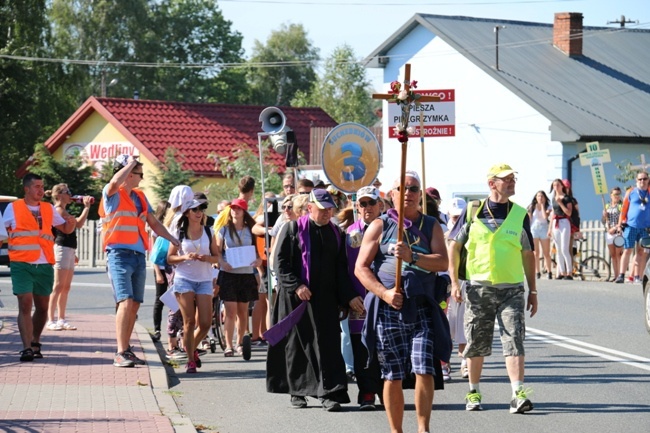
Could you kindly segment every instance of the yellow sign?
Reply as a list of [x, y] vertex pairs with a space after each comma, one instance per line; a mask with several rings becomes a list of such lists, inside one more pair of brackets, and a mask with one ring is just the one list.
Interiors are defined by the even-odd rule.
[[582, 166], [590, 166], [592, 175], [592, 179], [594, 186], [595, 192], [597, 195], [609, 193], [606, 181], [603, 163], [611, 162], [610, 153], [608, 149], [600, 150], [598, 142], [590, 142], [586, 144], [587, 152], [580, 154], [580, 161]]
[[371, 185], [377, 176], [380, 168], [381, 153], [379, 143], [374, 134], [365, 126], [355, 123], [343, 123], [333, 129], [325, 138], [322, 149], [322, 160], [323, 170], [330, 183], [338, 189], [348, 194], [356, 193], [362, 187]]

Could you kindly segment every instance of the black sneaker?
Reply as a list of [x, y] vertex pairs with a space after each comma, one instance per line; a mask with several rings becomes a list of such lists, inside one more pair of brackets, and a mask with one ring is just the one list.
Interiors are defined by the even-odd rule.
[[21, 351], [20, 352], [20, 362], [32, 362], [34, 359], [34, 354], [32, 349], [31, 348], [27, 348]]
[[305, 408], [307, 407], [307, 401], [306, 397], [300, 396], [293, 396], [292, 394], [291, 399], [291, 406], [296, 409]]
[[145, 361], [137, 357], [132, 351], [133, 350], [126, 350], [128, 351], [123, 352], [125, 356], [134, 362], [134, 365], [145, 365], [146, 363]]
[[372, 393], [362, 395], [363, 399], [361, 403], [360, 402], [359, 410], [364, 411], [373, 411], [376, 409], [375, 402], [375, 395]]
[[160, 330], [156, 330], [152, 336], [152, 338], [151, 336], [153, 342], [157, 342], [160, 341], [161, 335], [161, 334]]
[[573, 277], [571, 276], [565, 276], [564, 279], [567, 280], [573, 280]]
[[337, 402], [334, 401], [330, 399], [321, 399], [321, 403], [324, 410], [330, 412], [337, 412], [341, 410], [341, 405]]
[[116, 353], [113, 364], [116, 367], [121, 367], [130, 368], [135, 366], [135, 362], [126, 355], [127, 352], [124, 352], [120, 353]]
[[620, 275], [616, 278], [614, 282], [620, 284], [624, 283], [624, 275], [622, 274]]

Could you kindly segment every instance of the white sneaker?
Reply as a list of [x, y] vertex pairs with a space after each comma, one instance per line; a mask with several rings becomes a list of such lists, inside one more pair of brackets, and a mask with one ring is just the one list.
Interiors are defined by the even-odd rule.
[[59, 322], [50, 321], [48, 323], [47, 321], [46, 328], [49, 330], [56, 331], [60, 331], [64, 329], [57, 323]]
[[469, 374], [468, 369], [466, 364], [461, 364], [461, 374], [462, 378], [468, 378], [469, 376]]
[[74, 326], [70, 324], [65, 320], [59, 320], [57, 323], [58, 326], [63, 330], [77, 330], [77, 327]]
[[442, 367], [442, 373], [443, 381], [446, 382], [450, 381], [451, 380], [450, 373], [451, 372], [450, 369], [449, 365], [445, 364], [443, 364]]

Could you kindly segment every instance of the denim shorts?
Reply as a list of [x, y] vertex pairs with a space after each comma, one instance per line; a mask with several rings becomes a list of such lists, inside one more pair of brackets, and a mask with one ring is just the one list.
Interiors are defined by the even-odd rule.
[[173, 292], [181, 294], [193, 292], [197, 295], [213, 295], [213, 284], [211, 280], [198, 282], [185, 279], [177, 277], [175, 277], [173, 281]]
[[127, 249], [109, 249], [107, 252], [107, 273], [113, 287], [116, 304], [128, 299], [132, 299], [136, 302], [141, 303], [143, 302], [146, 278], [146, 262], [145, 255], [136, 251]]
[[381, 303], [378, 313], [376, 329], [377, 333], [377, 353], [383, 379], [390, 380], [402, 380], [406, 378], [412, 373], [425, 375], [434, 375], [433, 345], [434, 332], [431, 306], [427, 305], [418, 306], [418, 314], [415, 323], [407, 324], [400, 320], [400, 312], [390, 307], [386, 303]]

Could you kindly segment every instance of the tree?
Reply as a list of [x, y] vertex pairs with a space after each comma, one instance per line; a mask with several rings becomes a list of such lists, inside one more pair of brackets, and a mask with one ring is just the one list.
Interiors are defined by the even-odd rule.
[[93, 167], [84, 164], [80, 155], [74, 155], [63, 161], [58, 161], [54, 159], [47, 148], [42, 144], [37, 144], [35, 148], [32, 162], [29, 168], [29, 172], [37, 174], [43, 178], [43, 182], [46, 190], [50, 190], [56, 185], [62, 183], [67, 184], [73, 195], [89, 195], [95, 197], [95, 204], [91, 208], [90, 219], [98, 219], [97, 208], [102, 191], [103, 185], [99, 179], [93, 178]]
[[299, 24], [283, 24], [280, 29], [272, 32], [265, 45], [256, 40], [254, 45], [249, 63], [248, 81], [250, 85], [252, 94], [250, 102], [257, 105], [269, 105], [288, 106], [297, 92], [310, 90], [316, 79], [315, 66], [320, 59], [318, 48], [313, 47], [303, 26]]
[[[101, 96], [114, 78], [118, 82], [110, 88], [110, 96], [132, 97], [136, 89], [142, 98], [181, 101], [241, 102], [246, 99], [245, 69], [226, 69], [223, 64], [244, 63], [241, 34], [231, 30], [231, 22], [224, 19], [215, 2], [200, 0], [53, 0], [50, 13], [57, 57], [95, 61], [94, 65], [67, 65], [68, 74], [74, 76], [77, 84], [77, 98], [80, 103], [90, 95]], [[127, 63], [159, 63], [158, 67], [140, 67]], [[110, 62], [125, 62], [121, 66]]]
[[[0, 61], [0, 143], [2, 143], [2, 164], [0, 164], [0, 177], [1, 193], [22, 195], [22, 188], [15, 174], [16, 169], [24, 163], [33, 152], [35, 143], [44, 141], [74, 110], [74, 103], [67, 94], [63, 77], [63, 68], [57, 64], [25, 61], [5, 58]], [[49, 57], [47, 47], [49, 36], [49, 29], [46, 17], [45, 0], [24, 0], [18, 1], [1, 2], [0, 12], [0, 54], [11, 56], [40, 57]]]
[[374, 101], [371, 97], [371, 85], [366, 76], [366, 70], [355, 57], [353, 49], [346, 44], [335, 49], [331, 56], [326, 60], [323, 75], [317, 79], [309, 91], [299, 91], [291, 102], [291, 106], [312, 107], [320, 107], [339, 123], [354, 122], [368, 126], [372, 126], [379, 120], [374, 111], [380, 106], [380, 101]]
[[193, 170], [183, 170], [182, 165], [184, 158], [182, 154], [178, 154], [175, 148], [168, 147], [165, 152], [165, 162], [157, 164], [158, 172], [152, 176], [153, 182], [152, 189], [160, 200], [166, 200], [170, 195], [172, 189], [178, 185], [186, 185], [191, 187], [199, 181], [190, 179], [194, 176]]
[[[211, 154], [207, 157], [215, 161], [215, 169], [221, 171], [227, 179], [225, 182], [218, 184], [212, 184], [208, 193], [208, 197], [223, 200], [231, 200], [237, 197], [239, 193], [238, 188], [238, 182], [241, 177], [248, 175], [255, 179], [256, 184], [252, 207], [256, 207], [261, 202], [262, 192], [261, 186], [262, 174], [260, 170], [259, 159], [258, 155], [253, 152], [248, 145], [240, 144], [233, 150], [231, 155], [225, 155]], [[264, 169], [263, 178], [265, 190], [275, 192], [282, 191], [282, 180], [276, 166], [268, 161], [268, 157], [270, 150], [263, 142], [263, 165]]]

